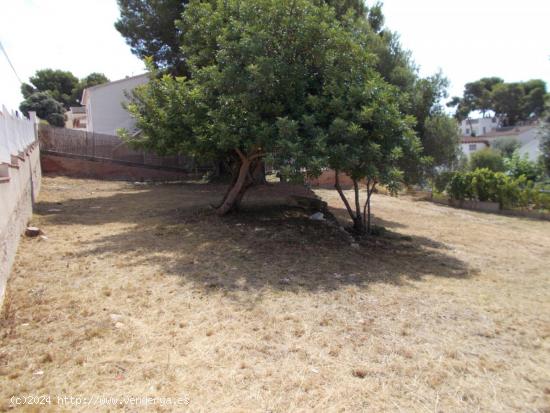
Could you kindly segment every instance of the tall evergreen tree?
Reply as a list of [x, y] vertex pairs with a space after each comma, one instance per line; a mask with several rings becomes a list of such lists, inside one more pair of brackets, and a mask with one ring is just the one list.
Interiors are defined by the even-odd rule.
[[188, 74], [185, 57], [180, 49], [183, 33], [180, 26], [175, 23], [181, 19], [181, 15], [188, 0], [117, 0], [120, 11], [120, 17], [115, 24], [115, 28], [119, 31], [131, 48], [132, 52], [141, 59], [150, 57], [157, 68], [166, 70], [173, 75], [184, 75]]

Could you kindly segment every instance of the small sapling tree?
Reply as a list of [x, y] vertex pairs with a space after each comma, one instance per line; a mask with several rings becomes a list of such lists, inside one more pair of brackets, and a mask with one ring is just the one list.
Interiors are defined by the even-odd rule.
[[[343, 95], [338, 91], [328, 98], [329, 108], [338, 108], [331, 115], [332, 121], [327, 142], [329, 164], [336, 172], [335, 186], [353, 222], [353, 229], [356, 234], [363, 235], [371, 232], [371, 197], [378, 184], [384, 185], [393, 193], [397, 192], [405, 177], [402, 168], [402, 164], [412, 165], [415, 161], [420, 170], [426, 161], [421, 155], [422, 147], [412, 128], [414, 119], [401, 113], [399, 109], [399, 94], [397, 89], [387, 84], [377, 77], [373, 75], [370, 80], [362, 84], [359, 82]], [[349, 201], [339, 183], [340, 172], [347, 174], [353, 181], [353, 201]], [[361, 200], [361, 184], [366, 185], [366, 198]], [[341, 104], [334, 105], [335, 100]]]

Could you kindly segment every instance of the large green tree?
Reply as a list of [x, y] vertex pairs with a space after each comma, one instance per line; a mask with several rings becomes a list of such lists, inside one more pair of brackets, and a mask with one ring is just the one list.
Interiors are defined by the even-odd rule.
[[532, 116], [539, 117], [543, 112], [545, 108], [545, 99], [547, 95], [546, 90], [546, 83], [542, 80], [538, 79], [534, 79], [523, 83], [524, 93], [522, 112], [524, 118], [528, 118]]
[[523, 111], [523, 105], [525, 94], [522, 84], [518, 83], [503, 83], [495, 86], [492, 93], [493, 109], [504, 125], [514, 125], [519, 121], [525, 119]]
[[182, 26], [175, 24], [181, 17], [184, 7], [188, 0], [117, 0], [120, 11], [120, 17], [115, 24], [115, 28], [120, 32], [130, 46], [133, 53], [141, 59], [150, 57], [157, 68], [164, 69], [175, 75], [183, 75], [188, 73], [184, 55], [180, 48], [183, 35]]
[[73, 91], [77, 86], [79, 81], [77, 77], [73, 75], [70, 71], [66, 71], [49, 69], [43, 69], [37, 71], [34, 76], [30, 77], [30, 84], [23, 83], [21, 87], [21, 91], [25, 99], [29, 98], [33, 93], [40, 92], [48, 92], [51, 98], [52, 98], [59, 102], [67, 109], [71, 106], [75, 106], [77, 103], [74, 99]]
[[342, 18], [344, 16], [350, 11], [354, 13], [359, 16], [365, 16], [367, 9], [365, 3], [361, 0], [322, 0], [327, 4], [334, 8], [335, 11], [338, 18]]
[[[189, 66], [190, 78], [182, 78], [165, 75], [160, 77], [154, 72], [150, 83], [136, 89], [133, 101], [129, 106], [143, 132], [139, 137], [127, 138], [136, 145], [151, 148], [163, 153], [184, 151], [198, 156], [215, 158], [228, 154], [232, 155], [238, 172], [218, 208], [218, 213], [223, 214], [237, 207], [248, 187], [253, 183], [251, 172], [262, 159], [270, 156], [288, 174], [305, 168], [313, 175], [327, 164], [327, 138], [337, 123], [335, 105], [341, 104], [353, 109], [350, 81], [356, 90], [367, 94], [369, 79], [378, 79], [370, 88], [385, 88], [385, 83], [371, 70], [376, 57], [370, 53], [364, 35], [350, 26], [351, 22], [339, 23], [334, 8], [306, 0], [218, 0], [209, 2], [191, 0], [178, 26], [185, 35], [182, 40], [182, 48]], [[368, 127], [368, 122], [358, 127]], [[365, 149], [357, 145], [357, 151]]]
[[64, 127], [64, 113], [65, 111], [63, 105], [52, 97], [49, 92], [37, 92], [28, 96], [20, 105], [20, 109], [27, 117], [30, 111], [35, 111], [38, 117], [47, 121], [53, 126]]
[[437, 167], [453, 168], [457, 162], [460, 154], [460, 140], [459, 131], [455, 120], [451, 117], [443, 113], [437, 113], [427, 118], [425, 122], [422, 143], [426, 155], [431, 157], [432, 161], [430, 165], [433, 173]]
[[464, 103], [469, 106], [470, 111], [480, 111], [484, 118], [490, 110], [494, 110], [493, 92], [496, 87], [504, 83], [503, 79], [496, 77], [489, 77], [487, 78], [483, 78], [477, 81], [466, 84], [464, 91]]
[[484, 116], [493, 113], [498, 117], [503, 125], [514, 125], [518, 122], [528, 120], [532, 118], [537, 118], [543, 113], [546, 94], [546, 85], [544, 81], [539, 79], [534, 79], [524, 82], [505, 83], [500, 77], [487, 77], [466, 84], [462, 97], [454, 97], [447, 105], [456, 108], [456, 118], [460, 121], [468, 118], [472, 112], [478, 111]]

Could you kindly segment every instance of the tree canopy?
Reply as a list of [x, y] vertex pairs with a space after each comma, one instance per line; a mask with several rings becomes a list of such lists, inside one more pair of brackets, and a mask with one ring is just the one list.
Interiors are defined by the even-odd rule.
[[[270, 157], [287, 173], [298, 172], [304, 168], [311, 174], [318, 173], [324, 165], [338, 166], [332, 152], [335, 148], [353, 147], [359, 163], [338, 164], [342, 171], [353, 173], [357, 181], [370, 175], [381, 182], [399, 178], [396, 161], [411, 148], [420, 148], [411, 129], [412, 121], [402, 113], [397, 89], [392, 89], [374, 69], [376, 56], [367, 48], [369, 32], [355, 29], [353, 17], [338, 20], [334, 8], [306, 0], [220, 0], [209, 2], [191, 0], [177, 25], [184, 34], [180, 47], [186, 57], [190, 76], [185, 78], [156, 74], [154, 67], [150, 83], [136, 89], [133, 101], [129, 106], [143, 132], [139, 137], [127, 138], [136, 145], [151, 148], [162, 153], [184, 151], [202, 157], [213, 157], [233, 153], [239, 171], [217, 211], [222, 214], [236, 208], [250, 183], [250, 172], [261, 158]], [[349, 132], [338, 137], [335, 132], [343, 128]]]
[[[370, 64], [382, 77], [385, 81], [400, 88], [404, 98], [400, 100], [400, 108], [403, 112], [416, 118], [414, 128], [423, 143], [426, 138], [424, 125], [429, 117], [436, 116], [441, 120], [445, 115], [439, 102], [446, 96], [447, 81], [440, 73], [426, 78], [420, 78], [416, 67], [412, 60], [410, 52], [402, 48], [398, 35], [384, 27], [384, 17], [381, 3], [377, 2], [368, 7], [362, 0], [313, 0], [312, 3], [317, 6], [327, 5], [333, 9], [335, 17], [348, 29], [363, 33], [362, 46], [374, 55]], [[210, 58], [210, 50], [215, 49], [212, 44], [197, 43], [198, 47], [187, 50], [185, 44], [204, 41], [215, 43], [216, 39], [211, 35], [207, 40], [202, 36], [198, 37], [195, 29], [180, 22], [182, 14], [186, 10], [187, 0], [160, 2], [153, 0], [118, 0], [121, 16], [115, 25], [137, 56], [144, 59], [148, 56], [156, 68], [173, 75], [184, 75], [189, 79], [195, 72], [187, 65], [187, 58], [193, 58], [192, 53], [202, 53], [205, 58]], [[446, 152], [451, 158], [442, 161], [441, 153], [437, 154], [442, 163], [448, 165], [456, 161], [453, 154], [458, 146], [456, 136], [452, 128], [444, 128], [439, 131], [446, 134], [437, 138], [442, 145], [453, 145], [452, 149]], [[407, 177], [412, 181], [420, 179], [420, 174], [413, 173], [416, 165], [410, 165]], [[430, 152], [433, 146], [425, 145], [425, 155], [434, 156]], [[434, 131], [432, 127], [429, 138], [434, 140]]]
[[[174, 75], [190, 75], [185, 60], [185, 56], [180, 48], [183, 37], [185, 33], [178, 23], [186, 5], [190, 0], [170, 0], [166, 1], [150, 0], [117, 0], [120, 11], [120, 17], [115, 24], [115, 28], [120, 32], [130, 46], [133, 53], [141, 59], [151, 58], [156, 68], [165, 70]], [[358, 16], [367, 16], [375, 26], [383, 26], [383, 16], [381, 12], [381, 4], [377, 3], [368, 9], [362, 0], [315, 0], [320, 4], [325, 3], [334, 8], [338, 18], [343, 18], [350, 11]]]
[[176, 24], [181, 17], [184, 7], [189, 2], [186, 0], [117, 0], [120, 11], [120, 17], [115, 24], [115, 28], [121, 33], [134, 54], [143, 60], [149, 57], [157, 68], [164, 69], [175, 75], [181, 75], [188, 74], [184, 55], [180, 49], [183, 33], [180, 26]]
[[519, 122], [539, 117], [544, 110], [545, 98], [547, 94], [545, 81], [539, 79], [535, 79], [523, 82], [506, 83], [499, 77], [489, 77], [480, 79], [466, 84], [462, 97], [455, 97], [449, 102], [448, 107], [456, 107], [456, 119], [461, 120], [466, 119], [471, 112], [478, 111], [484, 116], [491, 113], [500, 118], [502, 125], [514, 125]]
[[367, 8], [365, 4], [362, 0], [321, 0], [330, 6], [334, 8], [337, 18], [343, 18], [350, 10], [358, 16], [364, 16], [367, 12]]
[[29, 111], [35, 111], [38, 117], [47, 121], [52, 125], [62, 127], [64, 126], [64, 113], [65, 111], [63, 105], [52, 97], [49, 92], [36, 92], [27, 97], [20, 105], [21, 110], [25, 116], [29, 116]]
[[30, 77], [30, 84], [24, 83], [21, 87], [21, 91], [25, 100], [33, 94], [37, 92], [48, 92], [51, 98], [52, 98], [59, 102], [67, 109], [71, 106], [75, 106], [77, 103], [74, 99], [73, 91], [77, 86], [79, 81], [77, 77], [73, 75], [70, 71], [66, 71], [49, 69], [43, 69], [37, 71], [34, 76]]

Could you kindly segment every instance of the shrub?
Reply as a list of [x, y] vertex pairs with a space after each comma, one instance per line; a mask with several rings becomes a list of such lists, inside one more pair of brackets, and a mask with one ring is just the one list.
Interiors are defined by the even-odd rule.
[[506, 137], [498, 139], [494, 142], [493, 147], [496, 151], [500, 152], [503, 157], [511, 157], [514, 153], [520, 146], [519, 142], [516, 138], [510, 137]]
[[481, 169], [486, 168], [494, 172], [501, 172], [505, 171], [504, 159], [498, 151], [488, 148], [475, 152], [471, 155], [469, 163], [470, 170], [473, 171], [477, 169]]
[[537, 195], [534, 201], [534, 205], [536, 209], [542, 209], [549, 210], [550, 212], [550, 193], [545, 193], [539, 192], [538, 188], [536, 191]]
[[477, 169], [470, 173], [470, 180], [472, 188], [471, 192], [473, 193], [475, 198], [476, 198], [480, 201], [491, 201], [496, 202], [497, 184], [498, 179], [497, 174], [486, 168], [481, 169]]
[[533, 183], [524, 176], [517, 178], [512, 177], [501, 172], [493, 172], [486, 168], [482, 168], [469, 172], [456, 172], [447, 185], [447, 192], [450, 197], [457, 200], [470, 200], [498, 202], [501, 208], [510, 208], [520, 206], [527, 206], [536, 202], [539, 196], [539, 190], [534, 188]]
[[448, 171], [444, 171], [434, 176], [433, 180], [433, 184], [436, 191], [440, 193], [444, 192], [455, 173], [455, 172]]
[[524, 176], [516, 179], [501, 173], [498, 173], [494, 175], [496, 179], [495, 186], [495, 196], [492, 200], [499, 203], [501, 209], [511, 208], [517, 206], [528, 206], [530, 198], [528, 190], [525, 188], [526, 180]]
[[451, 198], [458, 200], [472, 199], [473, 196], [469, 173], [457, 172], [453, 176], [447, 186], [447, 192]]
[[511, 176], [515, 178], [519, 178], [521, 176], [525, 176], [527, 179], [535, 182], [541, 177], [543, 173], [541, 169], [539, 164], [536, 163], [529, 160], [527, 154], [523, 157], [521, 157], [519, 151], [515, 151], [511, 157], [504, 159], [504, 163], [507, 173]]

